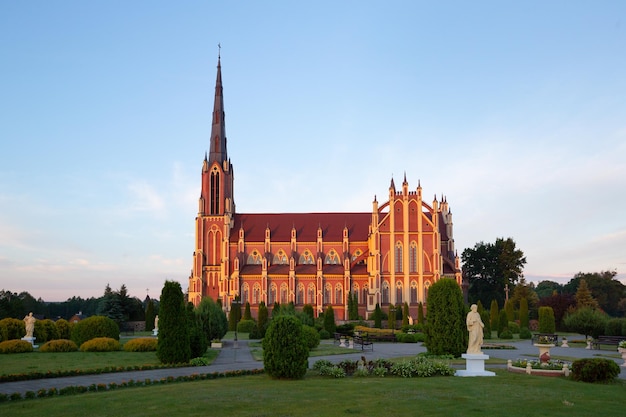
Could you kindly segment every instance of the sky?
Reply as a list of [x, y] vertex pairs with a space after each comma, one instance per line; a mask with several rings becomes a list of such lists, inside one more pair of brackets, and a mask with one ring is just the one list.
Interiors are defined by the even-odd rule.
[[405, 175], [411, 191], [420, 183], [427, 201], [445, 196], [453, 213], [455, 244], [459, 254], [481, 242], [511, 237], [526, 256], [525, 279], [531, 282], [550, 280], [565, 284], [578, 272], [618, 271], [617, 278], [626, 283], [626, 1], [319, 1], [311, 2], [275, 1], [19, 1], [0, 2], [0, 288], [52, 301], [101, 296], [107, 283], [115, 290], [125, 284], [132, 297], [158, 297], [165, 280], [179, 281], [185, 292], [191, 268], [202, 164], [209, 143], [219, 43], [221, 58], [229, 157], [234, 167], [237, 212], [369, 212], [374, 198], [385, 202], [392, 177], [400, 185]]

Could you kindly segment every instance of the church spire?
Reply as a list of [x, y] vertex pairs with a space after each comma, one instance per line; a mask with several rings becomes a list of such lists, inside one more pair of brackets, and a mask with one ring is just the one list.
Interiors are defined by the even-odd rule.
[[225, 127], [225, 119], [222, 82], [221, 72], [221, 46], [217, 45], [220, 49], [218, 53], [217, 76], [216, 80], [214, 104], [212, 122], [211, 141], [210, 145], [209, 162], [219, 162], [220, 164], [228, 160], [227, 153]]

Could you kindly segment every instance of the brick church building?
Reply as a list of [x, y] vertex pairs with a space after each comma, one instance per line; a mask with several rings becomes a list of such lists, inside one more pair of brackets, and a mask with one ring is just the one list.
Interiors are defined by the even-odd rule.
[[220, 57], [218, 57], [217, 74], [209, 152], [204, 157], [198, 212], [195, 222], [195, 240], [192, 271], [189, 278], [188, 299], [197, 306], [203, 297], [219, 298], [226, 309], [237, 296], [243, 304], [250, 302], [252, 315], [256, 316], [260, 302], [270, 306], [275, 302], [283, 304], [291, 302], [299, 309], [306, 304], [312, 305], [317, 316], [331, 304], [338, 320], [348, 319], [347, 296], [351, 291], [357, 295], [359, 315], [368, 318], [378, 302], [385, 312], [389, 305], [408, 303], [411, 316], [416, 317], [419, 301], [425, 304], [429, 286], [444, 276], [454, 279], [461, 285], [459, 258], [454, 248], [452, 215], [446, 199], [427, 201], [423, 199], [421, 184], [411, 191], [405, 176], [398, 190], [392, 178], [386, 201], [381, 203], [374, 197], [369, 211], [357, 212], [290, 213], [240, 213], [235, 210], [233, 166], [228, 157]]

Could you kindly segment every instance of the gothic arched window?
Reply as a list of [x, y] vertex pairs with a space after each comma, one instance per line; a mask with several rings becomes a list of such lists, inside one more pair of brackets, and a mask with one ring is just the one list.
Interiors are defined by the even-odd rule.
[[395, 258], [394, 256], [395, 264], [395, 272], [398, 273], [402, 273], [403, 271], [403, 258], [402, 253], [403, 251], [401, 242], [397, 242], [395, 247], [394, 250]]

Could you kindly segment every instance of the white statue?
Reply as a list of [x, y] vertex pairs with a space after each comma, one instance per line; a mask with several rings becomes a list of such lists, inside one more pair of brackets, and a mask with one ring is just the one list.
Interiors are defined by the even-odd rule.
[[158, 330], [158, 324], [159, 320], [158, 315], [155, 316], [154, 325], [154, 330]]
[[481, 347], [483, 343], [483, 330], [484, 324], [481, 319], [480, 315], [477, 311], [477, 305], [472, 303], [471, 310], [467, 315], [466, 323], [469, 334], [469, 339], [467, 353], [470, 354], [482, 354]]
[[36, 322], [36, 318], [34, 317], [32, 312], [31, 312], [26, 316], [25, 316], [23, 320], [24, 320], [26, 332], [26, 338], [33, 338], [35, 322]]

